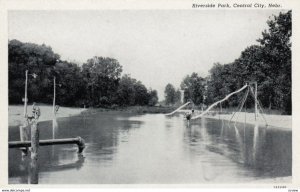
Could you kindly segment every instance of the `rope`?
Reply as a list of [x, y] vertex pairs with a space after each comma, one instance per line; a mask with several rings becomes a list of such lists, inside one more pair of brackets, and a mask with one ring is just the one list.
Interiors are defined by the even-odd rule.
[[[239, 110], [239, 113], [241, 112], [246, 100], [248, 96], [249, 90], [249, 89], [248, 87], [248, 91], [247, 91], [242, 104]], [[238, 115], [239, 115], [240, 114], [238, 114]], [[238, 117], [237, 118], [238, 120]]]
[[[249, 91], [249, 87], [247, 90], [247, 91], [239, 104], [237, 108], [239, 109], [239, 111], [240, 113], [248, 96]], [[237, 111], [235, 111], [231, 118], [229, 122], [231, 122]]]
[[220, 107], [219, 112], [219, 121], [221, 119], [220, 116], [220, 115], [222, 112], [222, 103], [219, 103]]
[[[268, 124], [265, 117], [263, 113], [264, 113], [262, 108], [258, 99], [257, 98], [257, 102], [260, 109], [262, 113], [261, 114], [266, 124], [267, 126]], [[255, 101], [255, 98], [256, 100], [254, 92], [251, 86], [250, 89], [250, 90]]]
[[[246, 113], [247, 103], [245, 103], [245, 110], [244, 123], [244, 127], [246, 124]], [[248, 90], [249, 90], [249, 89], [248, 88]]]
[[209, 107], [202, 113], [199, 115], [192, 118], [192, 119], [196, 119], [201, 117], [207, 113], [210, 109], [222, 102], [228, 99], [233, 95], [237, 93], [242, 91], [243, 90], [249, 86], [247, 84], [245, 85], [241, 88], [240, 89], [229, 94], [224, 98], [223, 99], [216, 102]]

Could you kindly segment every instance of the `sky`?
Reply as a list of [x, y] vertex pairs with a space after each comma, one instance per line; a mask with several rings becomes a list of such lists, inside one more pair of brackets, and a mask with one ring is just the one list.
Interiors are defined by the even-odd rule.
[[232, 62], [239, 57], [242, 51], [248, 46], [258, 44], [256, 40], [261, 37], [262, 31], [268, 28], [266, 22], [273, 14], [277, 15], [281, 10], [262, 10], [100, 10], [84, 11], [80, 10], [42, 11], [8, 11], [8, 32], [9, 40], [16, 39], [21, 41], [47, 45], [52, 47], [53, 51], [61, 56], [62, 60], [75, 61], [80, 64], [95, 56], [110, 57], [117, 59], [123, 67], [123, 74], [128, 74], [140, 81], [147, 87], [157, 90], [159, 99], [163, 100], [165, 87], [169, 82], [179, 89], [181, 82], [185, 76], [195, 72], [204, 77], [208, 75], [209, 69], [217, 62], [224, 64]]

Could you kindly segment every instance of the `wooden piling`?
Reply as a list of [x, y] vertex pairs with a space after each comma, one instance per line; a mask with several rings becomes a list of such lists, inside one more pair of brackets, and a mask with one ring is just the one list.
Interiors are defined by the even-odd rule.
[[255, 90], [254, 94], [255, 92], [254, 98], [255, 96], [255, 122], [257, 120], [258, 114], [258, 106], [257, 91], [257, 82], [254, 82]]
[[27, 88], [28, 84], [27, 86], [28, 82], [27, 84], [28, 80], [28, 70], [26, 70], [25, 73], [25, 90], [24, 105], [24, 116], [25, 120], [27, 117]]
[[30, 173], [30, 183], [33, 184], [38, 184], [38, 158], [39, 140], [39, 132], [37, 124], [38, 124], [36, 120], [34, 120], [31, 126], [31, 156]]
[[[23, 125], [19, 127], [20, 133], [20, 141], [22, 142], [31, 140], [30, 139], [30, 127], [27, 125]], [[28, 153], [28, 147], [24, 147], [22, 148], [21, 149], [22, 153], [22, 157], [26, 156]]]

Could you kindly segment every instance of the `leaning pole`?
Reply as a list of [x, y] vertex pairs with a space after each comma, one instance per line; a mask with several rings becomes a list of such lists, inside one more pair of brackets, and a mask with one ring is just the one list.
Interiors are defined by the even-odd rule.
[[201, 117], [207, 113], [215, 106], [222, 102], [223, 102], [231, 97], [231, 96], [240, 92], [249, 86], [248, 85], [247, 83], [246, 85], [245, 85], [241, 88], [240, 89], [229, 94], [224, 98], [223, 99], [218, 101], [214, 103], [209, 107], [202, 113], [201, 114], [191, 118], [193, 120]]

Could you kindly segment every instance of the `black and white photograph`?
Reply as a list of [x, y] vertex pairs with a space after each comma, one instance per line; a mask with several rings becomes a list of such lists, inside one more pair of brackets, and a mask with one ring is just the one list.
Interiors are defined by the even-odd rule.
[[82, 184], [159, 184], [232, 184], [256, 184], [287, 185], [294, 182], [293, 161], [294, 154], [293, 137], [295, 125], [292, 126], [294, 103], [292, 99], [292, 43], [293, 9], [271, 7], [269, 3], [229, 3], [230, 9], [200, 9], [210, 4], [190, 4], [190, 9], [73, 9], [7, 10], [7, 94], [8, 126], [3, 128], [2, 132], [7, 132], [7, 172], [8, 185], [23, 184], [46, 185], [68, 184], [76, 186]]

